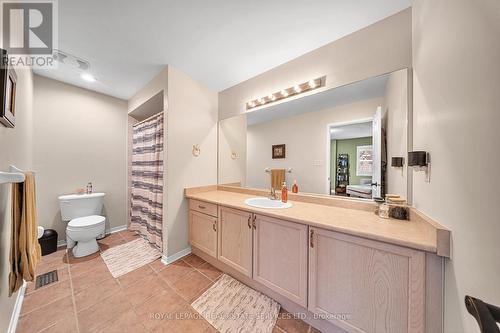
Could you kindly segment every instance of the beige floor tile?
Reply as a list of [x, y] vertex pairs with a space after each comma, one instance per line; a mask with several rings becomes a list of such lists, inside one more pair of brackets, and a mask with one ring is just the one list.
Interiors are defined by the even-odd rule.
[[105, 333], [116, 333], [131, 332], [129, 333], [135, 332], [139, 333], [140, 332], [147, 332], [146, 327], [140, 322], [139, 318], [134, 311], [130, 309], [110, 322], [106, 323], [104, 327], [98, 329], [94, 332]]
[[206, 262], [205, 263], [196, 269], [209, 278], [214, 281], [218, 279], [222, 274], [222, 272], [210, 264]]
[[96, 252], [87, 256], [81, 257], [75, 257], [72, 252], [72, 249], [68, 249], [68, 263], [71, 264], [83, 263], [88, 262], [100, 257], [100, 253], [98, 252]]
[[158, 326], [151, 331], [156, 332], [172, 332], [195, 333], [204, 332], [212, 328], [211, 327], [210, 324], [204, 319], [195, 311], [189, 307], [184, 307], [184, 308], [176, 312], [175, 316], [173, 320], [164, 321]]
[[37, 275], [62, 268], [68, 267], [68, 263], [57, 259], [49, 262], [41, 262], [37, 265], [36, 269], [36, 273]]
[[53, 325], [42, 331], [39, 333], [77, 333], [78, 331], [77, 326], [76, 317], [73, 313], [73, 315], [69, 315], [63, 319], [57, 322]]
[[277, 326], [274, 326], [272, 332], [273, 333], [286, 333], [286, 332], [282, 330], [282, 329]]
[[156, 273], [152, 273], [152, 275], [147, 276], [139, 280], [134, 283], [122, 288], [129, 301], [135, 306], [139, 305], [145, 301], [149, 298], [163, 291], [167, 287], [165, 283], [160, 280]]
[[172, 285], [175, 291], [187, 301], [191, 302], [212, 284], [212, 281], [197, 271], [193, 271]]
[[161, 324], [165, 320], [167, 320], [177, 311], [188, 306], [187, 302], [170, 288], [167, 288], [150, 298], [135, 308], [136, 313], [139, 317], [142, 324], [149, 329], [151, 329]]
[[124, 238], [117, 233], [114, 233], [109, 235], [102, 239], [98, 240], [98, 242], [101, 252], [102, 252], [112, 247], [123, 244], [127, 242]]
[[118, 233], [121, 237], [127, 241], [133, 240], [138, 238], [139, 237], [137, 233], [133, 231], [125, 230], [119, 232]]
[[132, 271], [126, 274], [119, 277], [118, 279], [122, 287], [124, 287], [134, 283], [139, 280], [149, 276], [155, 274], [151, 267], [149, 265], [145, 265]]
[[87, 288], [92, 287], [97, 284], [101, 283], [103, 281], [108, 279], [112, 279], [113, 277], [105, 265], [98, 265], [96, 269], [91, 270], [86, 273], [78, 275], [72, 279], [73, 285], [74, 293], [77, 293]]
[[22, 309], [21, 310], [21, 314], [25, 314], [43, 306], [57, 300], [71, 295], [71, 289], [69, 280], [61, 282], [55, 283], [46, 287], [26, 295], [23, 301]]
[[105, 326], [109, 321], [115, 320], [128, 310], [132, 309], [132, 305], [128, 301], [127, 297], [123, 292], [119, 292], [94, 304], [94, 305], [78, 313], [78, 321], [79, 329], [81, 333], [93, 331], [100, 327]]
[[74, 278], [81, 274], [85, 274], [95, 269], [99, 268], [99, 266], [106, 266], [99, 254], [95, 255], [93, 254], [88, 258], [84, 258], [70, 259], [71, 263], [69, 267], [72, 278]]
[[49, 327], [62, 320], [71, 316], [74, 316], [73, 302], [71, 296], [68, 296], [37, 309], [37, 310], [31, 312], [20, 317], [16, 331], [18, 333], [29, 333], [38, 332]]
[[49, 263], [57, 261], [60, 262], [68, 263], [67, 253], [65, 247], [64, 249], [60, 249], [55, 252], [52, 253], [41, 257], [41, 263]]
[[149, 265], [154, 271], [159, 272], [166, 268], [168, 266], [163, 263], [162, 263], [161, 259], [162, 258], [158, 259], [149, 264]]
[[180, 279], [184, 277], [195, 269], [183, 261], [180, 260], [166, 266], [167, 267], [159, 272], [159, 276], [172, 285]]
[[187, 256], [181, 259], [186, 262], [190, 265], [196, 268], [200, 267], [201, 266], [207, 262], [205, 261], [199, 257], [193, 254], [191, 254]]
[[280, 328], [288, 333], [307, 333], [309, 329], [309, 325], [300, 319], [294, 318], [293, 314], [291, 314], [285, 310], [281, 309], [276, 325]]
[[118, 231], [117, 233], [113, 233], [106, 235], [107, 236], [103, 238], [98, 240], [98, 242], [105, 244], [109, 244], [115, 242], [119, 240], [123, 240], [123, 238]]
[[120, 291], [121, 290], [118, 283], [115, 279], [109, 279], [102, 282], [90, 288], [85, 289], [75, 294], [75, 301], [78, 313], [83, 310]]

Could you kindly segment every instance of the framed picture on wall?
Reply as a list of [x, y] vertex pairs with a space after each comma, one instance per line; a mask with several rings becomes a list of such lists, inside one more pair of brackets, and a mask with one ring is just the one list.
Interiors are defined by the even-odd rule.
[[0, 122], [7, 127], [13, 128], [15, 125], [15, 107], [16, 87], [16, 83], [17, 77], [14, 69], [8, 66], [7, 56], [8, 56], [6, 51], [0, 48], [0, 62], [1, 60], [0, 69]]
[[356, 176], [372, 176], [373, 170], [373, 150], [372, 145], [365, 145], [361, 146], [357, 146], [356, 167]]
[[280, 144], [278, 145], [272, 145], [272, 159], [281, 159], [286, 157], [286, 148], [285, 144]]

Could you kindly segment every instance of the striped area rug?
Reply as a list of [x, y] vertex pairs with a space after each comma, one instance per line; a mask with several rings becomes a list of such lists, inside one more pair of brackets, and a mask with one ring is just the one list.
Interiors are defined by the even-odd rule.
[[109, 249], [101, 253], [101, 256], [113, 277], [116, 278], [145, 265], [161, 257], [163, 255], [146, 240], [142, 238], [137, 239]]
[[229, 276], [224, 274], [216, 283], [192, 303], [192, 307], [199, 313], [214, 327], [220, 332], [225, 333], [239, 332], [244, 333], [256, 332], [263, 333], [271, 333], [278, 317], [280, 306], [277, 302], [265, 295], [252, 289]]

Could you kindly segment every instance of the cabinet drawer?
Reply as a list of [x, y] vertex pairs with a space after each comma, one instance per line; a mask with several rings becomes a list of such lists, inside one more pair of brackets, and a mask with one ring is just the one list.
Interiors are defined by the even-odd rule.
[[217, 205], [210, 203], [205, 202], [192, 199], [191, 199], [189, 204], [189, 208], [196, 211], [216, 217], [218, 216], [217, 211]]

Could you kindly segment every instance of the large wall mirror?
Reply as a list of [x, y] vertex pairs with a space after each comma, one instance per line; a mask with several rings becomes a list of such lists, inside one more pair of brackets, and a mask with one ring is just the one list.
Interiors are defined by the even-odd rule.
[[265, 106], [219, 122], [219, 184], [264, 189], [278, 186], [272, 179], [284, 177], [289, 189], [296, 180], [300, 193], [305, 193], [361, 199], [372, 199], [390, 193], [399, 195], [411, 201], [411, 187], [406, 160], [408, 149], [411, 145], [411, 118], [409, 84], [411, 74], [407, 68], [335, 88], [325, 88], [287, 100]]

